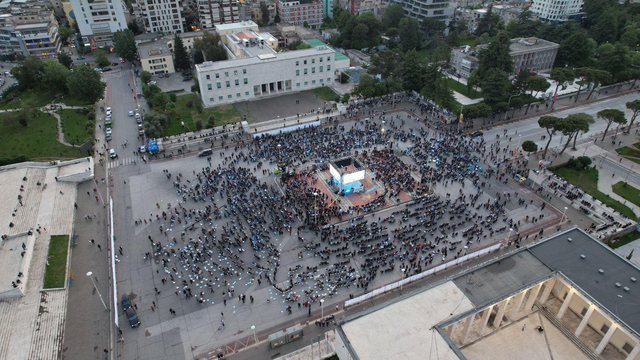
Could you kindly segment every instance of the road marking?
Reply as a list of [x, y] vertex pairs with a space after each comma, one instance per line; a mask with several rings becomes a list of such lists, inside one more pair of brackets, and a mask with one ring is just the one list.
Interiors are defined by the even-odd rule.
[[117, 159], [109, 161], [108, 165], [108, 169], [112, 169], [121, 166], [131, 165], [135, 165], [137, 162], [137, 157], [126, 157], [128, 158], [121, 159]]

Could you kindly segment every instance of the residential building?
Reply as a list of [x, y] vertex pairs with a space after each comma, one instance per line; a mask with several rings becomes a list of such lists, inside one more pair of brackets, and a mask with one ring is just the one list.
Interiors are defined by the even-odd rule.
[[63, 4], [62, 0], [50, 0], [50, 3], [55, 15], [56, 16], [61, 19], [65, 16]]
[[182, 32], [184, 31], [185, 21], [182, 15], [182, 4], [181, 0], [139, 0], [137, 1], [141, 16], [144, 20], [144, 27], [146, 32], [160, 32], [171, 33]]
[[[516, 74], [525, 69], [535, 72], [543, 72], [552, 70], [559, 47], [558, 44], [542, 39], [532, 37], [530, 38], [516, 38], [510, 40], [510, 54], [512, 58], [514, 69], [512, 74]], [[474, 48], [466, 46], [452, 49], [451, 58], [450, 64], [454, 71], [454, 75], [467, 79], [473, 71], [477, 70], [479, 63], [479, 52], [488, 45], [479, 45]]]
[[214, 28], [216, 24], [234, 23], [240, 21], [239, 10], [239, 0], [197, 0], [198, 15], [200, 22], [201, 29], [209, 29]]
[[345, 10], [349, 11], [350, 14], [355, 15], [370, 12], [377, 16], [381, 16], [383, 12], [387, 2], [382, 0], [343, 0], [338, 2], [337, 1], [337, 5]]
[[119, 30], [127, 29], [127, 23], [125, 15], [125, 6], [122, 0], [71, 0], [73, 10], [82, 38], [82, 45], [90, 47], [93, 50], [104, 47], [112, 47], [112, 35]]
[[58, 32], [58, 24], [48, 2], [39, 0], [25, 1], [18, 1], [6, 0], [0, 3], [0, 55], [18, 55], [26, 57], [33, 56], [43, 59], [56, 57], [60, 49], [60, 40]]
[[[196, 31], [194, 32], [187, 32], [179, 33], [178, 36], [182, 39], [183, 45], [186, 51], [189, 52], [193, 49], [195, 40], [202, 38], [204, 31]], [[167, 39], [167, 46], [172, 53], [174, 50], [173, 45], [174, 47], [174, 36], [168, 36], [164, 38]]]
[[[456, 20], [465, 22], [470, 32], [475, 32], [479, 22], [488, 12], [488, 7], [472, 9], [468, 8], [457, 8], [455, 15]], [[509, 22], [516, 21], [525, 8], [523, 6], [511, 5], [504, 5], [499, 4], [495, 5], [492, 5], [492, 14], [498, 15], [504, 24], [508, 24]]]
[[[619, 359], [636, 360], [640, 358], [640, 311], [636, 294], [639, 290], [640, 269], [580, 229], [571, 229], [540, 242], [510, 252], [498, 258], [467, 270], [455, 270], [455, 265], [443, 264], [407, 279], [414, 280], [450, 268], [453, 273], [440, 280], [407, 292], [396, 298], [348, 315], [336, 328], [334, 349], [340, 359], [450, 359], [599, 359], [610, 360]], [[370, 293], [345, 302], [347, 309], [369, 299]], [[401, 288], [400, 283], [386, 285], [389, 290]]]
[[529, 10], [541, 20], [556, 21], [566, 21], [579, 15], [583, 5], [583, 0], [533, 0]]
[[167, 41], [164, 37], [159, 39], [145, 42], [137, 43], [138, 52], [141, 65], [143, 71], [146, 71], [152, 74], [170, 74], [175, 72], [173, 57], [172, 53], [167, 45]]
[[323, 13], [325, 17], [332, 18], [333, 16], [333, 1], [331, 0], [322, 0], [323, 8]]
[[442, 20], [447, 26], [453, 18], [455, 10], [455, 1], [451, 0], [391, 0], [390, 4], [400, 4], [404, 9], [406, 15], [415, 19], [421, 21], [427, 18]]
[[225, 35], [221, 37], [230, 60], [213, 62], [205, 62], [195, 66], [203, 104], [207, 107], [273, 96], [325, 86], [329, 86], [333, 84], [341, 69], [347, 68], [349, 64], [337, 55], [336, 51], [328, 46], [319, 44], [315, 47], [303, 50], [276, 52], [278, 41], [272, 34], [255, 32], [246, 22], [237, 24], [237, 31], [233, 31], [232, 25], [221, 25], [220, 29]]
[[318, 28], [322, 23], [324, 14], [323, 9], [323, 3], [319, 0], [279, 0], [277, 4], [277, 12], [282, 22], [284, 23], [296, 25], [305, 25], [314, 28]]

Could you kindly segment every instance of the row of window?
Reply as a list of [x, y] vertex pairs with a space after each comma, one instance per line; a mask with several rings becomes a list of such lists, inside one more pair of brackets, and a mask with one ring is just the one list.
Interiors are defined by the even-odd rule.
[[[303, 65], [307, 65], [308, 61], [306, 58], [304, 61], [303, 59]], [[311, 59], [311, 64], [314, 64], [316, 59], [314, 58]], [[331, 61], [331, 57], [329, 56], [325, 59], [329, 62]], [[324, 62], [323, 61], [323, 57], [320, 57], [319, 60], [320, 63]], [[296, 61], [296, 66], [298, 66], [300, 65], [300, 61]]]
[[[219, 95], [218, 98], [218, 102], [226, 100], [225, 99], [224, 95]], [[234, 98], [233, 94], [228, 94], [226, 97], [227, 100], [230, 100]], [[214, 97], [210, 97], [208, 101], [212, 103], [216, 102], [215, 98]], [[242, 94], [238, 91], [235, 95], [236, 98], [241, 98]], [[244, 96], [248, 97], [250, 93], [248, 92], [250, 91], [244, 91]], [[317, 82], [317, 81], [312, 79], [311, 84], [316, 86]], [[318, 82], [321, 84], [325, 83], [324, 79], [320, 79]], [[300, 82], [296, 83], [296, 88], [300, 88], [301, 84]], [[303, 86], [307, 86], [309, 85], [309, 81], [305, 81]], [[331, 82], [331, 78], [327, 78], [326, 80], [329, 84]], [[211, 90], [210, 86], [212, 85], [210, 83], [209, 85], [209, 90]]]
[[[238, 70], [234, 70], [233, 73], [234, 76], [236, 76], [240, 73], [239, 72]], [[206, 77], [207, 81], [211, 79], [211, 75], [207, 73]], [[218, 79], [220, 78], [220, 73], [215, 73], [215, 78]], [[225, 77], [229, 77], [229, 71], [225, 71], [224, 74]], [[247, 70], [246, 69], [242, 69], [242, 74], [247, 74]]]
[[[311, 73], [314, 74], [316, 73], [316, 67], [311, 67]], [[308, 74], [308, 69], [306, 68], [303, 69], [303, 74], [306, 75]], [[323, 72], [324, 67], [322, 65], [320, 66], [319, 67], [319, 72]], [[300, 76], [300, 70], [298, 69], [296, 69], [296, 76]], [[326, 69], [329, 71], [331, 70], [331, 65], [327, 65]]]
[[[219, 89], [223, 88], [222, 87], [221, 81], [216, 83], [216, 88]], [[211, 83], [210, 82], [207, 86], [208, 90], [213, 90], [213, 84]], [[230, 80], [225, 82], [226, 88], [230, 88], [231, 86]], [[240, 85], [239, 80], [240, 79], [235, 79], [234, 82], [235, 86], [239, 86]], [[244, 78], [243, 80], [243, 84], [246, 85], [248, 84], [248, 78]]]

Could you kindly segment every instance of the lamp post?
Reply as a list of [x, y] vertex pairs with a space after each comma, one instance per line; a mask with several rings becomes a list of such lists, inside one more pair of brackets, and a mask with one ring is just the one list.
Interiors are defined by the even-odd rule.
[[510, 228], [509, 231], [509, 233], [505, 240], [506, 245], [509, 245], [509, 240], [514, 229], [512, 228]]
[[97, 287], [91, 271], [90, 271], [86, 273], [86, 276], [90, 278], [94, 288], [95, 289], [104, 308], [108, 311], [108, 309]]
[[323, 305], [325, 300], [324, 299], [320, 299], [321, 307], [321, 318], [324, 319], [324, 314]]
[[255, 325], [251, 325], [251, 329], [253, 332], [254, 340], [256, 344], [257, 342], [256, 330], [256, 326]]
[[566, 215], [566, 211], [568, 210], [568, 207], [565, 206], [564, 209], [561, 219], [561, 223], [563, 223]]

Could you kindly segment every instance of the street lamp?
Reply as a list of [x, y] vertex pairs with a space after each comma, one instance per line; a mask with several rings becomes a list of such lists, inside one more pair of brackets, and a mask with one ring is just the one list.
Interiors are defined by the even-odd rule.
[[108, 311], [108, 309], [97, 287], [94, 279], [92, 275], [93, 275], [91, 271], [90, 271], [86, 273], [86, 276], [90, 278], [94, 288], [96, 291], [99, 297], [101, 302], [105, 309], [106, 310]]
[[254, 339], [255, 343], [257, 343], [256, 329], [256, 326], [255, 325], [251, 325], [251, 330], [253, 331]]
[[506, 239], [505, 240], [506, 244], [509, 245], [509, 240], [514, 229], [512, 228], [510, 228], [509, 231], [509, 233]]
[[566, 212], [568, 209], [569, 208], [565, 206], [564, 209], [561, 219], [561, 223], [564, 222], [565, 216], [566, 216]]
[[323, 306], [325, 300], [324, 299], [320, 299], [321, 307], [321, 318], [324, 319], [324, 315]]

